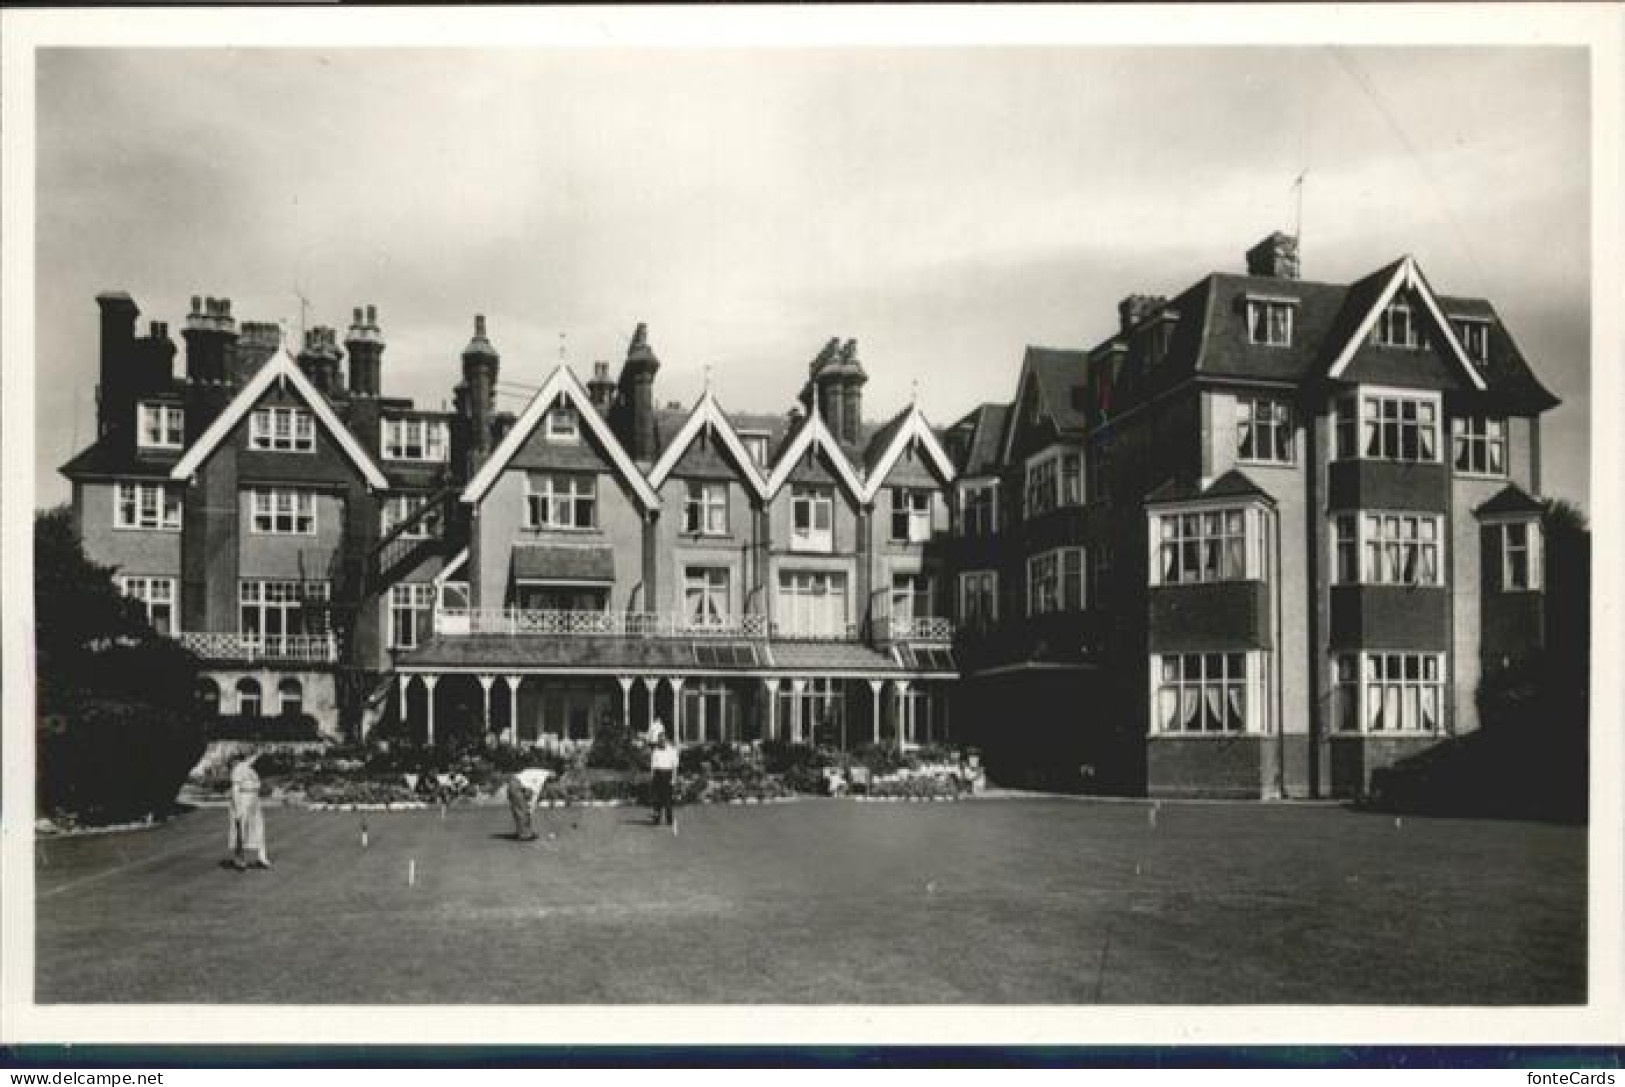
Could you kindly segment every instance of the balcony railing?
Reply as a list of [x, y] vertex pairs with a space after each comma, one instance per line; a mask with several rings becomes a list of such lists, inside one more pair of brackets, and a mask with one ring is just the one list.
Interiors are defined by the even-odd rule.
[[954, 625], [951, 619], [944, 617], [912, 617], [908, 618], [888, 617], [876, 620], [876, 637], [878, 641], [936, 643], [950, 643], [954, 636]]
[[767, 637], [768, 625], [766, 617], [759, 615], [732, 616], [716, 621], [703, 621], [684, 614], [512, 609], [462, 609], [440, 608], [434, 612], [435, 632], [447, 635], [496, 634], [519, 635], [588, 636], [632, 638], [702, 638], [759, 639]]
[[204, 660], [218, 661], [318, 663], [334, 663], [338, 657], [336, 639], [330, 634], [296, 635], [257, 635], [216, 632], [182, 632], [175, 635], [176, 640], [185, 648]]

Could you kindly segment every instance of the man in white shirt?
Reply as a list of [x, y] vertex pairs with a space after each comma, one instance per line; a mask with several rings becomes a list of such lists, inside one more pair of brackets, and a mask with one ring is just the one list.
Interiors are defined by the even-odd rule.
[[678, 751], [662, 733], [656, 741], [651, 757], [653, 814], [653, 824], [659, 825], [663, 814], [666, 824], [672, 826], [673, 834], [677, 833], [674, 812], [674, 782], [679, 763]]

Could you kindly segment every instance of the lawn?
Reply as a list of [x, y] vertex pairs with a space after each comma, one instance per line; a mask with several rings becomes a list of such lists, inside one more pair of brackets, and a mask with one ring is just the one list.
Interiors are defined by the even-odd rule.
[[361, 815], [270, 808], [267, 819], [274, 871], [239, 873], [224, 868], [225, 812], [200, 809], [154, 831], [43, 842], [36, 864], [38, 1002], [540, 1003], [1362, 1003], [1495, 1004], [1576, 1003], [1585, 1000], [1585, 830], [1532, 823], [1382, 817], [1327, 806], [1164, 804], [1153, 821], [1149, 804], [1035, 799], [880, 805], [838, 800], [683, 810], [680, 837], [645, 825], [635, 808], [539, 811], [541, 841], [517, 843], [500, 807], [367, 815], [370, 847], [360, 848]]

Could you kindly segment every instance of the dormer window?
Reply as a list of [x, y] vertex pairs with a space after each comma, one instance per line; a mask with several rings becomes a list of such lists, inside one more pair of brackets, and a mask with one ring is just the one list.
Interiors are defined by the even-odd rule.
[[579, 438], [579, 417], [575, 408], [571, 405], [561, 402], [553, 407], [547, 414], [546, 436], [549, 441], [574, 442]]
[[768, 436], [764, 434], [752, 433], [740, 433], [740, 440], [749, 457], [760, 467], [766, 467], [768, 452]]
[[257, 408], [251, 415], [250, 445], [254, 450], [310, 452], [314, 451], [314, 424], [310, 412], [302, 408], [290, 407]]
[[184, 411], [179, 405], [143, 402], [138, 407], [138, 446], [144, 448], [178, 449], [184, 446]]
[[1372, 342], [1379, 346], [1415, 349], [1420, 346], [1420, 334], [1415, 315], [1406, 300], [1396, 298], [1380, 315], [1372, 334]]
[[1290, 346], [1292, 339], [1294, 302], [1283, 299], [1251, 298], [1247, 302], [1247, 314], [1249, 342], [1256, 345], [1273, 346]]
[[384, 455], [387, 459], [443, 462], [448, 459], [448, 425], [441, 419], [384, 419]]
[[1489, 320], [1477, 318], [1452, 318], [1452, 325], [1459, 341], [1468, 358], [1476, 365], [1481, 366], [1487, 361], [1487, 345], [1489, 326]]

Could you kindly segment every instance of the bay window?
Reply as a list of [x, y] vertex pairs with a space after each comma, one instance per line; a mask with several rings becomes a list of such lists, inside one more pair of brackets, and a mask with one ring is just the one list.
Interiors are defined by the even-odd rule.
[[1436, 653], [1359, 652], [1338, 654], [1333, 661], [1333, 722], [1337, 734], [1408, 733], [1434, 733], [1441, 727], [1444, 703], [1444, 656]]
[[1337, 584], [1436, 586], [1441, 584], [1440, 563], [1441, 517], [1432, 514], [1388, 513], [1365, 512], [1357, 514], [1340, 514], [1334, 520], [1334, 574]]
[[1262, 731], [1264, 716], [1263, 654], [1255, 652], [1191, 652], [1152, 655], [1152, 685], [1154, 689], [1154, 731], [1171, 735], [1236, 734]]
[[162, 483], [120, 482], [114, 486], [115, 509], [114, 524], [116, 528], [167, 531], [178, 531], [181, 527], [181, 500], [179, 491]]
[[998, 576], [996, 570], [963, 572], [959, 576], [959, 622], [963, 625], [973, 627], [985, 626], [998, 620]]
[[1048, 458], [1029, 465], [1027, 471], [1025, 497], [1025, 514], [1029, 519], [1056, 508], [1058, 496], [1058, 467], [1055, 458]]
[[588, 530], [596, 527], [596, 476], [582, 474], [552, 473], [527, 476], [525, 482], [525, 527], [529, 529], [570, 530]]
[[831, 551], [833, 544], [832, 522], [833, 518], [833, 493], [829, 487], [795, 486], [792, 491], [792, 551]]
[[1170, 585], [1266, 578], [1264, 539], [1264, 514], [1262, 510], [1230, 508], [1171, 513], [1154, 516], [1152, 584]]
[[1438, 460], [1438, 402], [1434, 396], [1383, 391], [1362, 393], [1339, 400], [1336, 407], [1336, 454], [1339, 459], [1361, 458], [1417, 462], [1434, 462]]
[[1507, 422], [1503, 417], [1465, 416], [1452, 419], [1453, 451], [1453, 464], [1457, 473], [1503, 477], [1507, 474], [1506, 440]]
[[1542, 530], [1538, 521], [1529, 520], [1504, 522], [1490, 526], [1496, 542], [1500, 565], [1500, 588], [1504, 591], [1518, 591], [1537, 590], [1542, 587]]
[[251, 417], [250, 446], [254, 450], [309, 452], [314, 451], [314, 419], [307, 409], [295, 407], [268, 407], [253, 410]]

